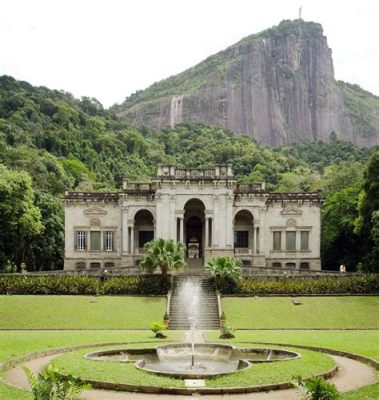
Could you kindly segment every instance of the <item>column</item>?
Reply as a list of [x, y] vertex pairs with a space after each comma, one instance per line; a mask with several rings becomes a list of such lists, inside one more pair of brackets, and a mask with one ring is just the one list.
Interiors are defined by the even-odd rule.
[[129, 234], [128, 229], [128, 221], [127, 208], [126, 206], [122, 206], [122, 252], [124, 253], [128, 253], [128, 238]]
[[207, 216], [205, 219], [205, 244], [204, 248], [208, 248], [209, 246], [209, 219]]
[[134, 254], [134, 243], [135, 245], [134, 238], [134, 225], [131, 225], [130, 230], [130, 251], [131, 249], [130, 253], [133, 254]]
[[180, 242], [184, 243], [184, 219], [183, 217], [179, 217], [180, 222], [179, 231], [179, 238]]
[[259, 227], [256, 227], [255, 231], [256, 245], [255, 247], [256, 251], [257, 256], [259, 253]]
[[251, 239], [249, 236], [249, 253], [250, 251], [253, 256], [255, 253], [255, 248], [254, 244], [255, 236], [255, 229], [254, 224], [251, 230]]

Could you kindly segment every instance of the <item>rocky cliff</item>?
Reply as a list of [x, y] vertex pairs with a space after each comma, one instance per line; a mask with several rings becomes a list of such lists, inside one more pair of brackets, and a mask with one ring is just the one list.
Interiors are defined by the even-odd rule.
[[379, 98], [355, 86], [334, 80], [332, 56], [320, 24], [296, 20], [282, 22], [277, 26], [246, 38], [225, 50], [210, 57], [187, 71], [157, 83], [142, 91], [136, 92], [115, 109], [121, 117], [126, 118], [134, 125], [147, 125], [160, 129], [167, 125], [173, 126], [182, 122], [194, 121], [221, 126], [241, 134], [247, 134], [258, 142], [273, 147], [295, 143], [301, 139], [321, 139], [327, 141], [332, 135], [356, 144], [368, 146], [379, 144]]

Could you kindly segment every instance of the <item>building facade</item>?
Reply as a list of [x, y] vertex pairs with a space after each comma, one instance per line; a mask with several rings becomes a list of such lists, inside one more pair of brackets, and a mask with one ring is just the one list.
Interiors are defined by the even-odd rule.
[[187, 260], [190, 268], [201, 269], [205, 261], [216, 256], [225, 255], [239, 257], [245, 266], [266, 268], [275, 271], [284, 269], [303, 270], [320, 270], [320, 207], [323, 200], [318, 193], [270, 193], [265, 190], [264, 184], [244, 185], [236, 183], [231, 165], [219, 165], [205, 169], [184, 169], [169, 165], [159, 165], [157, 176], [148, 183], [130, 183], [124, 180], [122, 191], [115, 193], [65, 192], [65, 270], [123, 269], [136, 270], [139, 259], [144, 255], [144, 244], [154, 238], [171, 239], [185, 243]]

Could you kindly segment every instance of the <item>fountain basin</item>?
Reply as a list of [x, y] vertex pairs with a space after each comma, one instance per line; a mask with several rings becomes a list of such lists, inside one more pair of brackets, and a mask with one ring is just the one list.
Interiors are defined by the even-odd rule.
[[86, 355], [87, 359], [98, 361], [135, 362], [136, 368], [152, 373], [160, 375], [165, 375], [182, 379], [203, 379], [216, 377], [232, 373], [249, 368], [255, 363], [281, 361], [295, 359], [301, 357], [298, 353], [290, 351], [278, 349], [244, 348], [243, 349], [232, 346], [221, 344], [195, 344], [194, 352], [191, 343], [182, 343], [180, 344], [170, 344], [148, 349], [123, 349], [109, 350], [91, 353]]

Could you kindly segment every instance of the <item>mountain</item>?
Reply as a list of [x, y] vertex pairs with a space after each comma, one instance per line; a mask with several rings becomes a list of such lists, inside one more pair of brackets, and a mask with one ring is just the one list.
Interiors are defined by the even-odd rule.
[[183, 122], [198, 122], [220, 126], [243, 135], [248, 135], [259, 143], [274, 147], [296, 143], [303, 139], [328, 141], [332, 137], [363, 146], [379, 145], [379, 98], [357, 86], [335, 80], [331, 51], [321, 25], [313, 22], [306, 22], [300, 19], [292, 21], [283, 21], [277, 26], [246, 38], [185, 71], [154, 84], [145, 90], [134, 93], [120, 105], [114, 106], [113, 110], [120, 116], [136, 126], [144, 125], [160, 129], [168, 125], [172, 127]]

